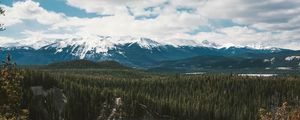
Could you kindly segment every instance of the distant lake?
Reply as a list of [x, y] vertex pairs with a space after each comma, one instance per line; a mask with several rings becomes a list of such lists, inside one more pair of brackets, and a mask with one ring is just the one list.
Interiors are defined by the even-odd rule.
[[201, 75], [207, 73], [205, 72], [192, 72], [188, 73], [184, 73], [187, 75]]
[[271, 77], [279, 75], [277, 74], [238, 74], [238, 76], [242, 76], [255, 77]]

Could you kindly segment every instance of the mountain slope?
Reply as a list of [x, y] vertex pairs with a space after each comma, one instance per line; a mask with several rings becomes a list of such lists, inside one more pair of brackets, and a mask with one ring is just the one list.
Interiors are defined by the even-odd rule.
[[237, 47], [231, 46], [223, 47], [215, 43], [206, 40], [202, 41], [188, 40], [174, 40], [170, 43], [164, 42], [159, 42], [146, 38], [122, 37], [99, 36], [95, 37], [74, 38], [53, 40], [52, 42], [38, 42], [43, 44], [34, 46], [42, 46], [38, 48], [30, 46], [20, 46], [2, 47], [0, 51], [2, 55], [7, 52], [11, 53], [13, 58], [19, 64], [47, 64], [55, 62], [70, 60], [85, 59], [93, 61], [113, 60], [132, 67], [147, 68], [157, 67], [162, 61], [168, 61], [177, 60], [201, 56], [239, 56], [249, 58], [255, 58], [261, 56], [271, 55], [275, 53], [286, 51], [287, 52], [292, 52], [292, 50], [274, 48], [268, 49], [256, 49], [248, 47], [243, 47], [239, 46]]

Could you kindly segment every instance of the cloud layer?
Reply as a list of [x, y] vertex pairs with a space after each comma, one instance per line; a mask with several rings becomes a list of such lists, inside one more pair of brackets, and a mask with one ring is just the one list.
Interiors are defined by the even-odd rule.
[[15, 36], [23, 36], [20, 40], [19, 37], [9, 36], [7, 32], [0, 33], [0, 39], [7, 38], [11, 41], [13, 40], [18, 41], [25, 39], [51, 40], [51, 39], [72, 37], [76, 36], [99, 35], [122, 36], [147, 37], [162, 42], [169, 42], [175, 39], [186, 40], [194, 40], [198, 41], [207, 40], [221, 44], [231, 44], [245, 46], [245, 45], [252, 46], [259, 45], [295, 49], [300, 49], [300, 1], [292, 0], [269, 0], [265, 1], [257, 0], [166, 0], [91, 0], [87, 1], [79, 0], [66, 0], [65, 4], [83, 10], [88, 13], [96, 13], [99, 17], [87, 18], [71, 17], [64, 14], [63, 11], [59, 13], [50, 11], [43, 8], [38, 2], [30, 0], [26, 0], [15, 3], [11, 6], [2, 5], [6, 11], [6, 16], [0, 18], [0, 23], [4, 23], [8, 29], [13, 29], [33, 22], [37, 28], [23, 27], [21, 31], [16, 31]]

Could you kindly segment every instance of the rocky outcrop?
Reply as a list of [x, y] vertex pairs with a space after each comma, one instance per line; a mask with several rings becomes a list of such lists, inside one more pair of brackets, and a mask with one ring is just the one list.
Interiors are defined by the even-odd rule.
[[67, 98], [61, 89], [55, 87], [48, 90], [44, 90], [42, 86], [35, 86], [30, 88], [31, 92], [31, 96], [30, 107], [30, 118], [32, 118], [35, 120], [62, 120], [62, 114], [64, 110], [64, 107], [67, 102]]

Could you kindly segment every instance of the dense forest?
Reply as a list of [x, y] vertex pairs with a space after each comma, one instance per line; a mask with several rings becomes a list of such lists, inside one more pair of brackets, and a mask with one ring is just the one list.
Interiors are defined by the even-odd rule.
[[[272, 110], [279, 106], [284, 102], [288, 102], [292, 106], [299, 106], [300, 84], [299, 77], [295, 76], [259, 77], [241, 77], [231, 74], [183, 75], [185, 74], [168, 75], [148, 73], [143, 71], [131, 69], [42, 69], [34, 70], [27, 70], [24, 74], [24, 105], [29, 107], [31, 102], [30, 91], [32, 86], [41, 86], [46, 90], [54, 88], [58, 88], [62, 90], [67, 100], [64, 108], [59, 115], [51, 103], [44, 103], [47, 112], [53, 116], [48, 119], [55, 120], [59, 116], [67, 120], [79, 120], [112, 119], [112, 117], [126, 119], [160, 119], [197, 120], [201, 119], [206, 120], [222, 120], [226, 119], [235, 120], [248, 120], [260, 119], [259, 113], [261, 108], [268, 110]], [[40, 112], [33, 108], [28, 111], [35, 111], [30, 113], [30, 119], [41, 119]], [[122, 104], [116, 104], [117, 99], [122, 101]]]
[[257, 119], [266, 120], [276, 119], [299, 120], [300, 109], [298, 107], [300, 102], [299, 98], [300, 92], [300, 78], [297, 74], [291, 75], [281, 75], [270, 77], [255, 77], [239, 76], [236, 74], [222, 73], [224, 74], [208, 73], [199, 75], [193, 74], [164, 74], [147, 72], [147, 71], [130, 68], [113, 61], [95, 62], [80, 60], [51, 64], [46, 66], [35, 67], [17, 68], [15, 63], [11, 62], [9, 54], [4, 61], [1, 69], [0, 110], [0, 119], [4, 119], [57, 120], [109, 120], [113, 119], [134, 120], [228, 120], [253, 120]]

